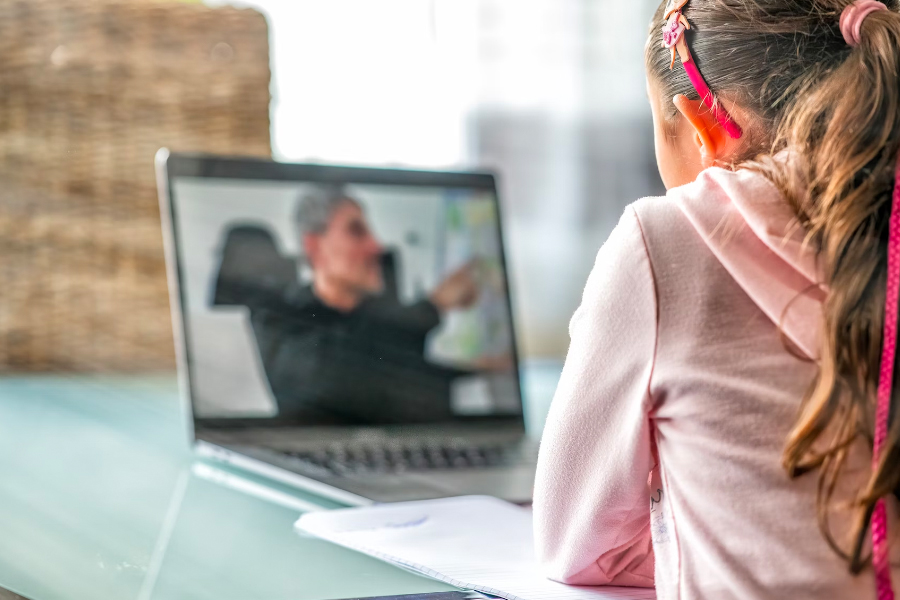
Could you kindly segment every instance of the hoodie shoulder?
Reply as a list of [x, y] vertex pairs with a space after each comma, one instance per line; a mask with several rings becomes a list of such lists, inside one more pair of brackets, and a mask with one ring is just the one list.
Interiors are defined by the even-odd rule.
[[[695, 181], [679, 187], [670, 189], [664, 196], [642, 198], [632, 205], [643, 228], [656, 232], [652, 235], [654, 244], [658, 246], [669, 246], [678, 243], [702, 242], [696, 229], [688, 217], [691, 210], [686, 211], [684, 207], [694, 207], [710, 215], [710, 219], [721, 218], [724, 214], [721, 209], [730, 202], [729, 195], [722, 185], [723, 180], [746, 178], [746, 173], [729, 171], [713, 167], [701, 173]], [[704, 243], [696, 244], [695, 250], [702, 253], [706, 249]], [[752, 174], [750, 179], [755, 179], [756, 175]]]
[[708, 257], [709, 253], [686, 217], [679, 207], [678, 201], [669, 194], [665, 196], [642, 198], [631, 205], [644, 237], [644, 241], [653, 269], [655, 278], [680, 278], [682, 264], [687, 261], [694, 262]]
[[634, 204], [657, 280], [663, 288], [668, 286], [675, 298], [682, 298], [688, 293], [687, 301], [713, 302], [727, 290], [738, 288], [811, 359], [817, 352], [817, 324], [824, 296], [814, 250], [804, 242], [805, 232], [799, 225], [789, 205], [775, 186], [762, 174], [744, 169], [735, 171], [713, 168], [703, 171], [693, 183], [670, 190], [665, 197], [643, 199]]

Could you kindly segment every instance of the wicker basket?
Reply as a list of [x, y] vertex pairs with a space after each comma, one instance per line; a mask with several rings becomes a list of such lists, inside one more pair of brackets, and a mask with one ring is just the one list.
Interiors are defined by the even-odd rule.
[[155, 152], [163, 145], [174, 150], [270, 156], [268, 34], [265, 19], [254, 10], [210, 9], [196, 4], [69, 0], [0, 0], [0, 371], [154, 371], [174, 368], [173, 347], [153, 162]]

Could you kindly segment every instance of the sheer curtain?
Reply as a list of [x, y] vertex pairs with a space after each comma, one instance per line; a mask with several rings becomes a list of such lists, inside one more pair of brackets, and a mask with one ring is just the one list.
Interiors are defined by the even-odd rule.
[[568, 342], [567, 326], [596, 253], [628, 203], [662, 191], [653, 156], [652, 131], [645, 89], [642, 53], [654, 0], [377, 0], [248, 0], [242, 4], [263, 10], [269, 19], [273, 67], [272, 139], [275, 157], [290, 160], [450, 168], [490, 168], [500, 176], [515, 308], [522, 351], [529, 358], [562, 358]]

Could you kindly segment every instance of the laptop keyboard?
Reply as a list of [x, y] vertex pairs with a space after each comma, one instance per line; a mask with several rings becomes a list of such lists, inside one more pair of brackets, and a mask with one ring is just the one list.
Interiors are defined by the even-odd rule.
[[499, 445], [476, 446], [440, 445], [423, 445], [417, 446], [371, 447], [338, 447], [313, 451], [283, 452], [315, 469], [322, 469], [333, 475], [345, 475], [367, 473], [393, 473], [409, 471], [421, 471], [503, 466], [523, 461], [524, 457], [518, 445], [505, 446]]

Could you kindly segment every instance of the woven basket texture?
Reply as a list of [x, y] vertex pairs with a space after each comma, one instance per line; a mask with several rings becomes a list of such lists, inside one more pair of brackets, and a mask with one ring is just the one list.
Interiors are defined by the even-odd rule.
[[268, 29], [264, 17], [256, 11], [172, 2], [130, 2], [107, 0], [0, 0], [0, 372], [148, 372], [174, 369], [174, 354], [153, 158], [158, 149], [268, 157], [271, 153], [269, 113], [270, 93]]

